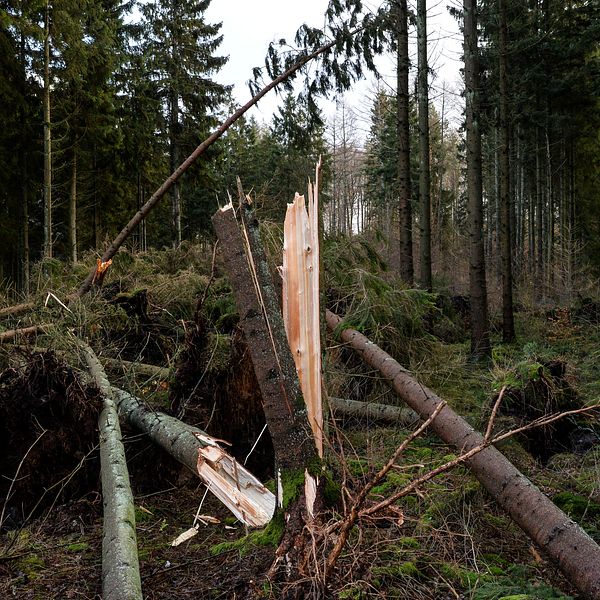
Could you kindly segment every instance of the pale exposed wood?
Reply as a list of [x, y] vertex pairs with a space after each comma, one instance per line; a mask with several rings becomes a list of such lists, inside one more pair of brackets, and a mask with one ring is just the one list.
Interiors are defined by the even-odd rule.
[[116, 404], [114, 400], [114, 394], [102, 367], [92, 349], [86, 344], [81, 343], [82, 349], [91, 374], [103, 397], [104, 407], [99, 418], [101, 476], [104, 513], [103, 524], [102, 563], [102, 587], [104, 600], [142, 600], [142, 595], [135, 525], [135, 511]]
[[0, 318], [16, 315], [25, 312], [32, 310], [36, 305], [32, 302], [27, 302], [29, 303], [24, 303], [7, 307], [0, 309]]
[[138, 399], [125, 391], [113, 388], [120, 415], [131, 425], [147, 434], [152, 440], [202, 479], [209, 489], [239, 519], [251, 527], [260, 527], [269, 523], [275, 508], [275, 496], [255, 477], [219, 446], [218, 441], [199, 429], [186, 424], [173, 417], [160, 412], [150, 410]]
[[309, 421], [319, 456], [323, 457], [323, 425], [320, 326], [319, 270], [318, 197], [309, 183], [309, 204], [307, 213], [304, 196], [296, 194], [293, 203], [288, 205], [284, 226], [283, 266], [281, 270], [283, 282], [283, 316], [287, 337], [295, 364], [307, 409]]
[[[600, 599], [600, 547], [574, 522], [563, 512], [494, 447], [490, 446], [468, 459], [465, 463], [487, 491], [523, 530], [558, 566], [565, 575], [585, 597]], [[414, 379], [411, 374], [388, 354], [356, 330], [345, 328], [339, 334], [342, 341], [354, 349], [365, 362], [382, 373], [396, 393], [424, 419], [429, 418], [443, 402], [435, 393]], [[484, 438], [446, 404], [431, 425], [432, 430], [445, 442], [454, 446], [461, 452], [468, 452], [484, 443]], [[338, 330], [343, 321], [332, 312], [327, 311], [327, 325], [333, 332]]]
[[171, 370], [167, 368], [145, 363], [141, 363], [124, 360], [105, 357], [100, 359], [109, 369], [120, 370], [126, 372], [130, 371], [137, 375], [151, 377], [155, 377], [164, 380], [170, 379], [171, 374]]

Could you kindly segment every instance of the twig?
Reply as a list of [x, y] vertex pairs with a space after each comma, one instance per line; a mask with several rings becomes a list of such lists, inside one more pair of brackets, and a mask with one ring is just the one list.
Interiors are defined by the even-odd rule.
[[31, 451], [34, 447], [41, 439], [47, 432], [47, 430], [43, 430], [42, 432], [28, 449], [20, 461], [16, 471], [15, 475], [12, 479], [3, 506], [2, 510], [0, 514], [0, 529], [4, 523], [4, 517], [7, 505], [9, 500], [15, 483], [18, 478], [19, 473], [27, 457]]
[[219, 239], [217, 239], [213, 247], [212, 259], [211, 266], [211, 273], [208, 281], [203, 292], [202, 296], [197, 303], [196, 308], [196, 321], [197, 323], [198, 314], [203, 306], [206, 300], [208, 292], [211, 286], [214, 281], [216, 272], [216, 256], [219, 243]]
[[506, 384], [502, 388], [495, 403], [490, 417], [488, 423], [484, 437], [484, 441], [488, 441], [491, 435], [498, 410], [504, 394], [507, 388]]
[[404, 440], [396, 450], [386, 464], [360, 491], [356, 497], [353, 503], [349, 513], [342, 522], [337, 541], [326, 562], [325, 571], [325, 579], [329, 576], [337, 561], [342, 550], [346, 543], [349, 531], [353, 526], [361, 513], [360, 508], [371, 490], [385, 477], [400, 456], [410, 444], [415, 439], [420, 436], [446, 405], [443, 401], [436, 408], [429, 418], [425, 421]]

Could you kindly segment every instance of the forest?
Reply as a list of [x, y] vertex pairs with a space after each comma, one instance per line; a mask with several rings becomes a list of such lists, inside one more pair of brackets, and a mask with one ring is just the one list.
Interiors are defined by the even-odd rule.
[[[0, 597], [127, 600], [189, 598], [527, 600], [600, 599], [600, 19], [599, 0], [398, 0], [324, 0], [321, 27], [298, 23], [295, 37], [265, 43], [263, 63], [248, 73], [248, 103], [237, 103], [233, 84], [219, 76], [225, 64], [223, 24], [207, 17], [212, 0], [0, 0], [0, 402]], [[461, 81], [448, 87], [430, 60], [446, 34], [431, 25], [442, 11], [459, 26]], [[277, 109], [264, 120], [252, 110], [267, 94], [278, 97]], [[352, 104], [356, 89], [366, 89], [360, 107]]]

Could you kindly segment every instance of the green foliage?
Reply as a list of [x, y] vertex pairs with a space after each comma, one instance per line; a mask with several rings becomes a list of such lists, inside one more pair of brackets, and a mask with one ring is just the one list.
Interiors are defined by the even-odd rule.
[[600, 504], [580, 495], [565, 491], [555, 495], [552, 499], [555, 504], [575, 520], [580, 521], [585, 518], [592, 519], [600, 514]]
[[229, 542], [225, 542], [217, 544], [211, 547], [210, 551], [212, 555], [217, 555], [234, 550], [238, 550], [241, 556], [243, 556], [252, 550], [253, 547], [259, 546], [270, 546], [277, 547], [280, 541], [284, 531], [283, 516], [283, 512], [278, 512], [265, 528], [261, 530], [252, 532], [242, 538]]

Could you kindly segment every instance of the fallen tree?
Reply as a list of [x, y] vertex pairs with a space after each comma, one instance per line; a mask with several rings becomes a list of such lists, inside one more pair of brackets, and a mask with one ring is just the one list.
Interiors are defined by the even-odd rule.
[[135, 510], [123, 445], [118, 415], [113, 393], [105, 373], [93, 350], [86, 344], [82, 344], [84, 355], [95, 383], [102, 393], [104, 406], [99, 418], [100, 440], [100, 453], [102, 492], [104, 510], [102, 552], [102, 581], [103, 599], [108, 600], [142, 600], [142, 595], [135, 523]]
[[14, 340], [20, 337], [26, 337], [40, 333], [44, 333], [44, 328], [48, 325], [36, 325], [28, 327], [8, 330], [0, 333], [0, 343]]
[[328, 397], [329, 406], [332, 407], [335, 415], [340, 415], [348, 417], [399, 425], [400, 424], [406, 427], [410, 427], [416, 425], [420, 419], [419, 415], [411, 409], [378, 403], [364, 402], [342, 398], [332, 397]]
[[7, 307], [0, 309], [0, 318], [17, 315], [31, 310], [35, 307], [35, 303], [31, 302], [27, 302], [29, 303], [24, 303]]
[[275, 497], [262, 483], [219, 446], [218, 441], [199, 429], [182, 422], [174, 417], [150, 409], [134, 396], [113, 386], [112, 390], [121, 417], [130, 425], [147, 434], [149, 438], [204, 481], [211, 492], [221, 500], [238, 519], [250, 526], [258, 527], [266, 525], [270, 520], [275, 509]]
[[[557, 565], [569, 580], [588, 598], [600, 599], [600, 547], [494, 447], [489, 446], [468, 459], [465, 463], [488, 492], [523, 530]], [[354, 349], [368, 365], [380, 371], [398, 395], [424, 420], [429, 419], [443, 402], [435, 393], [415, 380], [412, 375], [388, 354], [356, 330], [344, 328], [342, 318], [327, 310], [326, 317], [328, 327], [339, 335], [339, 339]], [[431, 424], [431, 428], [445, 442], [456, 447], [461, 452], [469, 452], [485, 443], [484, 437], [477, 432], [448, 406], [444, 406]]]

